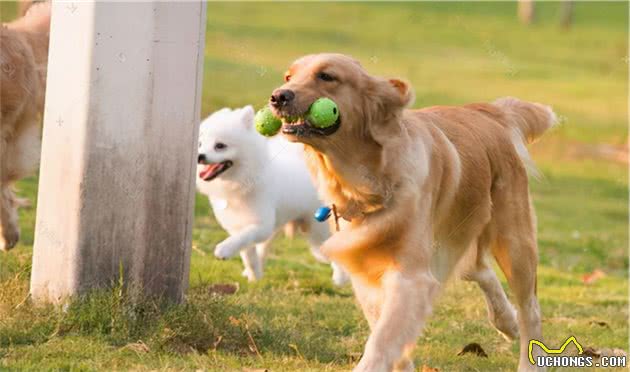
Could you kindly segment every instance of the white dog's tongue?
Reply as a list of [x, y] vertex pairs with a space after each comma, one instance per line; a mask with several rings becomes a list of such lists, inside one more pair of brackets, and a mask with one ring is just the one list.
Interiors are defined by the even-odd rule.
[[206, 180], [210, 179], [214, 174], [222, 165], [222, 163], [213, 163], [207, 165], [200, 171], [199, 176], [201, 179]]

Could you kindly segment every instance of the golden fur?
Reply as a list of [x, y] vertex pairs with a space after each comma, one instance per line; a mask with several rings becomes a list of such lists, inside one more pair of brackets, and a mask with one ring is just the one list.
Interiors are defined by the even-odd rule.
[[19, 230], [17, 222], [17, 210], [18, 202], [12, 190], [12, 184], [19, 179], [31, 173], [35, 168], [39, 159], [40, 145], [39, 124], [44, 102], [50, 16], [50, 3], [42, 3], [31, 6], [24, 16], [12, 22], [2, 25], [0, 29], [0, 204], [0, 250], [11, 249], [19, 240]]
[[[398, 79], [387, 79], [371, 76], [352, 58], [337, 53], [303, 56], [292, 65], [286, 75], [286, 83], [276, 91], [290, 90], [295, 97], [283, 107], [272, 107], [280, 117], [304, 114], [314, 100], [323, 96], [333, 99], [338, 105], [341, 117], [338, 129], [330, 135], [303, 132], [286, 134], [290, 140], [304, 143], [309, 165], [323, 198], [334, 204], [346, 222], [343, 229], [323, 244], [322, 251], [350, 272], [355, 292], [373, 331], [356, 371], [414, 370], [409, 354], [431, 309], [432, 302], [444, 282], [456, 272], [465, 278], [478, 282], [487, 299], [491, 321], [506, 337], [513, 338], [521, 333], [520, 371], [533, 369], [527, 359], [527, 341], [540, 336], [540, 312], [535, 293], [537, 257], [535, 217], [531, 207], [526, 170], [528, 159], [525, 143], [538, 137], [555, 122], [555, 116], [549, 107], [512, 98], [454, 107], [439, 106], [416, 110], [405, 109], [414, 99], [408, 84]], [[488, 255], [496, 258], [514, 293], [519, 311], [518, 330], [514, 311], [487, 260]]]

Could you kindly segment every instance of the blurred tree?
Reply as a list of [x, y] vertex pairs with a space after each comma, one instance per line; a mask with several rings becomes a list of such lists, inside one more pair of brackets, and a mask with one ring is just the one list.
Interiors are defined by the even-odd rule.
[[573, 1], [571, 0], [566, 0], [562, 2], [561, 7], [561, 27], [566, 29], [570, 28], [572, 22], [573, 16]]
[[535, 9], [534, 5], [535, 5], [533, 0], [518, 0], [518, 16], [521, 22], [525, 24], [530, 24], [534, 22]]

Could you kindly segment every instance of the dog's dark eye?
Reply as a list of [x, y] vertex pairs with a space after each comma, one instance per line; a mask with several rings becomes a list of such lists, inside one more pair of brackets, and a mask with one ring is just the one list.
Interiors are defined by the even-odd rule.
[[328, 82], [331, 82], [336, 80], [333, 76], [327, 73], [323, 72], [319, 72], [316, 77], [320, 80]]
[[227, 146], [227, 145], [223, 143], [219, 142], [215, 144], [214, 149], [217, 150], [222, 150], [228, 147]]
[[291, 75], [288, 74], [284, 76], [284, 78], [285, 82], [289, 82], [291, 78]]

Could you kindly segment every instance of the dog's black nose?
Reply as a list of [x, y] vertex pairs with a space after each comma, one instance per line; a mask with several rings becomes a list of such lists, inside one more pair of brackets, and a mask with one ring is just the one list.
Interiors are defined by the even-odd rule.
[[294, 99], [295, 95], [293, 91], [288, 89], [278, 89], [273, 92], [270, 98], [270, 103], [275, 107], [282, 107], [287, 105]]
[[198, 162], [199, 164], [203, 164], [206, 163], [207, 160], [205, 154], [199, 154], [198, 157]]

